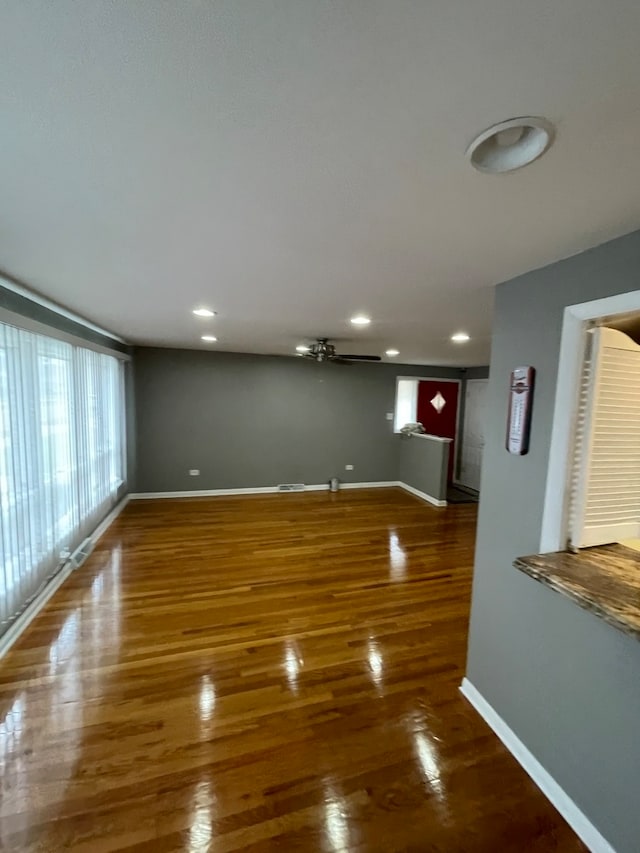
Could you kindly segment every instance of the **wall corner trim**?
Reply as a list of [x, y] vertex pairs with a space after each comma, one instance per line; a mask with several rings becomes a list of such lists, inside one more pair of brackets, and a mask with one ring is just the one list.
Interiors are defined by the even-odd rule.
[[447, 500], [440, 500], [419, 490], [414, 487], [399, 481], [397, 485], [408, 492], [435, 506], [442, 507], [447, 507]]
[[[69, 562], [56, 573], [27, 607], [0, 638], [0, 659], [5, 655], [39, 613], [54, 594], [63, 584], [75, 568], [72, 562]], [[89, 537], [92, 546], [94, 546], [127, 505], [131, 497], [128, 493], [109, 513]]]
[[542, 792], [592, 853], [617, 853], [614, 849], [568, 795], [559, 785], [469, 680], [465, 676], [460, 687], [460, 691], [490, 727]]

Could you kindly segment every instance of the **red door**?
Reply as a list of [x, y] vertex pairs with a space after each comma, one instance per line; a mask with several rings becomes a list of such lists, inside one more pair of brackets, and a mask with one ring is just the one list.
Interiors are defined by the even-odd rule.
[[418, 383], [417, 420], [424, 426], [426, 433], [442, 437], [451, 438], [448, 473], [449, 483], [453, 479], [456, 448], [455, 442], [458, 408], [459, 382], [432, 380], [422, 380]]

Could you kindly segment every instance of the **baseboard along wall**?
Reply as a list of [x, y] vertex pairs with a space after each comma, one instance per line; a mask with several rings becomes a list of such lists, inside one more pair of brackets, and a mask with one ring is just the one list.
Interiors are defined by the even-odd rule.
[[[193, 490], [133, 493], [129, 495], [131, 500], [160, 499], [176, 499], [181, 498], [244, 495], [279, 493], [279, 486], [267, 486], [265, 487], [255, 487], [205, 490]], [[369, 481], [371, 482], [340, 483], [340, 490], [363, 489], [385, 487], [399, 487], [435, 506], [443, 507], [447, 505], [446, 500], [440, 500], [400, 481]], [[320, 491], [329, 489], [329, 484], [305, 484], [304, 491]]]
[[551, 776], [502, 718], [468, 679], [464, 678], [460, 687], [461, 692], [490, 727], [534, 782], [592, 853], [617, 853], [614, 849], [569, 796]]

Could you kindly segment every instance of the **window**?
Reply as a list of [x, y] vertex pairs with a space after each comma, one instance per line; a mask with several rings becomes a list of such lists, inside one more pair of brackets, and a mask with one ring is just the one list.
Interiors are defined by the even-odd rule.
[[397, 434], [408, 423], [415, 423], [417, 418], [418, 379], [406, 378], [397, 378], [396, 398], [394, 418], [394, 430]]
[[35, 333], [0, 323], [0, 598], [0, 634], [5, 630], [35, 596], [41, 587], [64, 562], [62, 555], [76, 548], [117, 500], [125, 479], [123, 412], [123, 365], [117, 358]]

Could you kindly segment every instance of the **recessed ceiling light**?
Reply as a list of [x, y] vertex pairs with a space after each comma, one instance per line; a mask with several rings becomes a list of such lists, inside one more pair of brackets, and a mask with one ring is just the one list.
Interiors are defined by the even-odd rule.
[[303, 345], [300, 345], [296, 346], [296, 351], [299, 353], [305, 353], [309, 351], [309, 346]]
[[205, 318], [209, 318], [215, 316], [216, 312], [206, 308], [200, 307], [201, 308], [194, 309], [192, 313], [196, 316]]
[[451, 335], [451, 341], [458, 343], [462, 343], [470, 341], [470, 337], [467, 333], [461, 332]]
[[370, 318], [364, 315], [357, 315], [352, 317], [350, 321], [353, 325], [364, 326], [368, 325], [371, 321]]
[[399, 350], [395, 349], [390, 349], [386, 350], [385, 354], [390, 357], [394, 357], [399, 355]]
[[201, 339], [206, 342], [216, 342], [217, 340], [218, 339], [214, 336], [210, 335], [204, 335], [200, 337], [202, 338]]
[[480, 171], [491, 173], [501, 173], [513, 171], [528, 165], [540, 157], [551, 145], [555, 136], [555, 130], [552, 123], [541, 117], [518, 117], [501, 122], [486, 129], [471, 142], [466, 151], [466, 156], [474, 167]]

